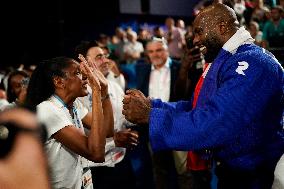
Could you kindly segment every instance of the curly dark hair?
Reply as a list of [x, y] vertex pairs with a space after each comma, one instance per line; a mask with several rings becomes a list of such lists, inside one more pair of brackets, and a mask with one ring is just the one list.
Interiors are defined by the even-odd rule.
[[55, 92], [55, 87], [53, 81], [54, 76], [65, 77], [65, 74], [63, 70], [69, 67], [71, 62], [74, 62], [75, 60], [71, 58], [65, 57], [57, 57], [55, 58], [54, 58], [42, 61], [36, 68], [33, 73], [31, 77], [27, 91], [27, 96], [24, 105], [27, 108], [33, 111], [35, 111], [37, 105], [46, 100]]

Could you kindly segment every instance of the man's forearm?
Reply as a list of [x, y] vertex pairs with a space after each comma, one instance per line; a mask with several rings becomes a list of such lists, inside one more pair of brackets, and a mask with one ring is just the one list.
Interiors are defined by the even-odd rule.
[[185, 68], [181, 67], [179, 73], [179, 75], [176, 81], [175, 82], [175, 91], [174, 89], [175, 97], [178, 99], [187, 99], [187, 96], [189, 92], [190, 87], [192, 83], [188, 76], [188, 70]]

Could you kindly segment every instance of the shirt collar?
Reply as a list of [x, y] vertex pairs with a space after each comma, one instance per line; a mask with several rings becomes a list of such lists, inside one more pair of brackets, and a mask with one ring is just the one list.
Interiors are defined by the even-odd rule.
[[65, 107], [65, 104], [64, 104], [58, 99], [53, 95], [48, 99], [57, 105], [58, 107], [63, 108]]
[[[170, 68], [171, 59], [168, 57], [165, 64], [159, 69], [166, 68]], [[151, 67], [151, 70], [155, 70], [155, 68], [153, 64]]]
[[227, 51], [228, 51], [233, 54], [235, 54], [239, 46], [240, 46], [244, 44], [250, 44], [254, 43], [254, 39], [252, 38], [250, 34], [244, 27], [240, 27], [234, 35], [224, 44], [222, 48]]

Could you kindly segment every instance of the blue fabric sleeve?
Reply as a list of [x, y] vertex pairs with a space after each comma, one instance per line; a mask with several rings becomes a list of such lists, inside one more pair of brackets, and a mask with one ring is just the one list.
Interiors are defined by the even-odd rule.
[[[157, 101], [150, 114], [150, 118], [149, 122], [150, 128], [150, 141], [154, 151], [167, 149], [184, 150], [196, 150], [210, 148], [217, 148], [230, 142], [230, 140], [234, 140], [245, 132], [254, 120], [259, 120], [263, 115], [263, 111], [271, 100], [273, 96], [277, 97], [281, 90], [283, 74], [278, 68], [271, 66], [263, 66], [272, 60], [263, 59], [260, 63], [259, 59], [250, 56], [249, 58], [240, 57], [237, 59], [225, 63], [219, 74], [220, 85], [215, 94], [207, 100], [203, 108], [198, 107], [191, 111], [186, 111], [183, 105], [179, 106], [179, 103], [171, 104], [162, 103]], [[248, 69], [244, 71], [245, 75], [239, 74], [236, 71], [241, 61], [246, 61], [249, 65]], [[258, 133], [257, 129], [264, 129], [262, 128], [249, 128]]]
[[170, 102], [163, 102], [159, 99], [155, 99], [151, 101], [152, 108], [157, 108], [168, 109], [176, 111], [190, 111], [192, 107], [192, 106], [190, 101], [186, 101]]

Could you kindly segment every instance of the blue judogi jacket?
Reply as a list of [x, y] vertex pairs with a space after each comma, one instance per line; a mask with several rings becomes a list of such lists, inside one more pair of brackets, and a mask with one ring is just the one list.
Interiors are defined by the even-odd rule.
[[152, 100], [152, 108], [149, 119], [150, 130], [150, 140], [153, 150], [163, 150], [167, 149], [184, 150], [188, 151], [193, 150], [197, 150], [210, 149], [214, 158], [224, 163], [233, 169], [248, 170], [253, 170], [257, 167], [263, 164], [275, 165], [277, 161], [284, 152], [284, 142], [279, 133], [283, 131], [283, 127], [280, 122], [282, 118], [283, 106], [283, 90], [284, 78], [283, 69], [274, 57], [268, 52], [252, 43], [250, 36], [247, 31], [241, 28], [236, 33], [223, 47], [212, 64], [206, 76], [201, 90], [198, 99], [196, 107], [192, 111], [192, 102], [182, 101], [174, 103], [165, 103], [160, 100]]

